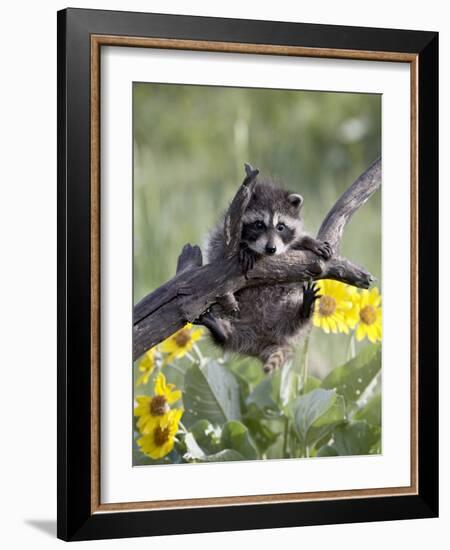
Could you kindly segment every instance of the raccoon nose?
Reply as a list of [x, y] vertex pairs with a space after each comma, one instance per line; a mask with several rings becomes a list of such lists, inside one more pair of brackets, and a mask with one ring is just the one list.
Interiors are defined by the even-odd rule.
[[275, 246], [271, 246], [267, 245], [265, 249], [267, 254], [271, 254], [269, 255], [275, 254], [276, 250], [276, 248]]

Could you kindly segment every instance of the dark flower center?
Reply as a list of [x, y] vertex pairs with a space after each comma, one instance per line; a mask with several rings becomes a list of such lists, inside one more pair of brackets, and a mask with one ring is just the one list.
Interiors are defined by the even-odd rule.
[[371, 325], [372, 324], [376, 321], [377, 317], [376, 311], [373, 305], [366, 305], [365, 307], [361, 309], [360, 314], [360, 318], [363, 323], [367, 325]]
[[331, 315], [335, 312], [336, 308], [336, 301], [333, 297], [328, 295], [325, 295], [320, 298], [319, 307], [319, 312], [321, 316], [327, 317]]
[[185, 347], [188, 342], [189, 342], [190, 338], [190, 334], [188, 330], [186, 329], [181, 329], [175, 337], [175, 341], [178, 346], [181, 347]]
[[165, 414], [168, 410], [167, 400], [165, 396], [157, 395], [152, 398], [150, 402], [150, 412], [152, 416], [161, 416]]
[[168, 427], [164, 428], [157, 426], [154, 431], [154, 441], [157, 446], [162, 446], [169, 441], [170, 433], [169, 434], [169, 429]]

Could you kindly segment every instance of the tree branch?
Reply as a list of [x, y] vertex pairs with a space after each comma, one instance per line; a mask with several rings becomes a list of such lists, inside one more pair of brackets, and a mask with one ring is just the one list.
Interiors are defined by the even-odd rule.
[[[246, 169], [247, 175], [231, 204], [225, 218], [225, 229], [226, 250], [224, 258], [207, 265], [202, 265], [202, 255], [198, 246], [185, 245], [179, 258], [176, 276], [142, 299], [134, 308], [133, 360], [184, 326], [186, 322], [192, 322], [197, 318], [221, 297], [228, 293], [234, 293], [246, 287], [301, 282], [306, 280], [330, 278], [362, 288], [368, 288], [373, 279], [370, 273], [348, 260], [335, 255], [326, 262], [310, 251], [290, 251], [282, 255], [273, 257], [263, 256], [245, 278], [236, 258], [242, 230], [242, 215], [250, 199], [258, 172], [248, 165]], [[364, 204], [381, 184], [381, 159], [379, 159], [351, 185], [336, 203], [323, 221], [318, 234], [319, 239], [328, 241], [337, 254], [344, 228], [355, 211]]]
[[323, 241], [328, 241], [332, 248], [335, 254], [338, 253], [343, 232], [346, 225], [355, 211], [361, 207], [379, 187], [381, 183], [381, 158], [379, 158], [350, 186], [338, 200], [323, 221], [319, 230], [317, 238]]

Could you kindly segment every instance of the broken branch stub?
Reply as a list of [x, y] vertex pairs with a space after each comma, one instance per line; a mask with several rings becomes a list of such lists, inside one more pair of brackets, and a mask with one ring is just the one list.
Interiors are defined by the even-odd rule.
[[242, 231], [242, 218], [250, 200], [255, 186], [257, 177], [259, 170], [254, 170], [250, 164], [245, 164], [246, 176], [241, 186], [232, 201], [225, 216], [224, 227], [225, 257], [228, 258], [238, 254]]

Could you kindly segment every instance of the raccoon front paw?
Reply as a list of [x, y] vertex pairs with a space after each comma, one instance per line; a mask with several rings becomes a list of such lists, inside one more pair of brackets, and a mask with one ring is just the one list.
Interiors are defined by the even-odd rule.
[[254, 266], [258, 257], [257, 253], [248, 247], [247, 243], [241, 243], [239, 254], [239, 263], [241, 267], [243, 274], [246, 275]]
[[300, 309], [300, 317], [306, 320], [310, 318], [314, 310], [314, 304], [317, 299], [320, 299], [319, 288], [314, 282], [309, 282], [303, 285], [303, 301], [302, 305]]
[[331, 245], [326, 241], [320, 241], [316, 240], [313, 252], [322, 257], [326, 260], [330, 259], [333, 253]]

